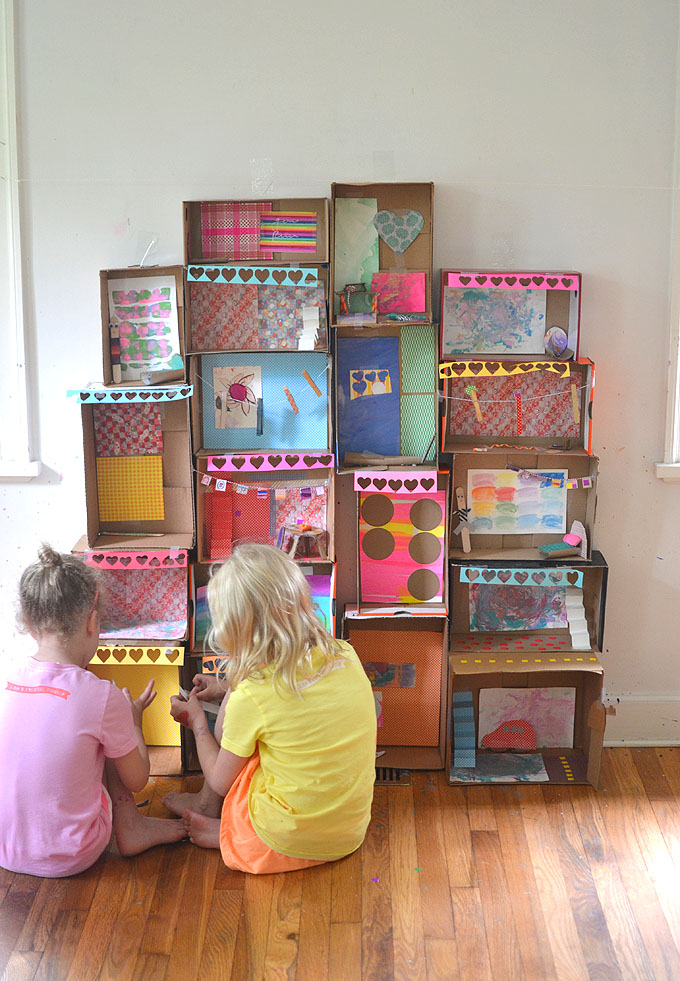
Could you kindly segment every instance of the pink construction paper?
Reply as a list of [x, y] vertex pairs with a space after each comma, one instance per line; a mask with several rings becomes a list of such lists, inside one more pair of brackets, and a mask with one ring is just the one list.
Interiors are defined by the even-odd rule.
[[283, 452], [264, 454], [224, 454], [207, 457], [207, 470], [211, 473], [222, 473], [231, 472], [232, 476], [237, 473], [252, 472], [322, 469], [328, 469], [334, 467], [334, 455], [330, 453], [325, 454], [287, 453]]
[[382, 314], [391, 313], [424, 313], [426, 308], [425, 301], [425, 273], [415, 272], [402, 272], [386, 271], [372, 274], [371, 290], [378, 293], [378, 313]]
[[187, 550], [151, 550], [143, 552], [137, 551], [127, 551], [115, 552], [111, 551], [99, 552], [93, 550], [80, 554], [85, 564], [104, 569], [134, 570], [160, 568], [170, 569], [177, 568], [185, 568], [187, 564]]

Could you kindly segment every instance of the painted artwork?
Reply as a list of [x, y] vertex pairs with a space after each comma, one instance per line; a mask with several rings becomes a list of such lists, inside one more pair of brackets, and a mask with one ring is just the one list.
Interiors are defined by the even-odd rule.
[[[521, 435], [528, 437], [578, 438], [580, 434], [580, 411], [575, 415], [572, 387], [574, 382], [573, 378], [564, 378], [554, 373], [542, 370], [530, 372], [523, 376], [481, 377], [474, 379], [468, 377], [447, 379], [446, 391], [448, 420], [447, 431], [450, 436], [462, 435], [499, 437], [504, 436], [512, 437], [518, 435], [516, 391], [521, 395]], [[470, 393], [465, 391], [471, 383], [475, 385], [479, 414]]]
[[183, 368], [183, 360], [181, 356], [176, 289], [176, 282], [173, 275], [108, 279], [109, 323], [117, 327], [119, 335], [121, 379], [125, 382], [142, 380], [149, 373]]
[[218, 367], [213, 369], [213, 399], [216, 429], [241, 429], [258, 427], [258, 415], [262, 413], [258, 405], [262, 400], [262, 383], [260, 366]]
[[541, 754], [496, 753], [497, 752], [477, 756], [474, 768], [450, 767], [450, 780], [454, 783], [490, 784], [495, 783], [525, 783], [548, 782], [549, 777]]
[[187, 627], [186, 569], [150, 569], [141, 571], [131, 570], [112, 570], [104, 573], [101, 591], [102, 601], [101, 628], [100, 635], [102, 639], [181, 640], [186, 636]]
[[471, 534], [484, 535], [537, 534], [564, 534], [566, 529], [567, 490], [566, 481], [568, 470], [531, 470], [530, 473], [540, 475], [542, 480], [530, 479], [510, 470], [468, 470], [467, 502], [470, 512], [468, 519], [468, 529]]
[[378, 313], [382, 314], [393, 313], [425, 313], [426, 308], [425, 287], [425, 272], [380, 271], [372, 276], [370, 289], [378, 294]]
[[380, 368], [371, 370], [363, 369], [354, 369], [350, 371], [350, 400], [365, 397], [391, 394], [392, 388], [389, 370]]
[[335, 203], [335, 228], [334, 273], [336, 294], [334, 298], [336, 314], [339, 309], [339, 298], [336, 293], [343, 290], [346, 285], [363, 282], [369, 288], [373, 275], [379, 271], [379, 251], [378, 232], [374, 224], [374, 220], [377, 214], [377, 200], [368, 198], [336, 198]]
[[562, 587], [526, 586], [514, 585], [510, 586], [475, 583], [469, 586], [469, 630], [474, 631], [498, 632], [549, 629], [566, 629], [568, 625], [566, 602], [566, 589]]
[[442, 601], [443, 588], [445, 508], [446, 496], [445, 491], [438, 491], [430, 496], [373, 494], [360, 494], [359, 551], [361, 598], [363, 602], [386, 604], [393, 603], [406, 604]]
[[[337, 425], [338, 455], [342, 460], [347, 452], [370, 453], [395, 456], [400, 454], [401, 437], [399, 336], [380, 336], [375, 338], [338, 337], [336, 366], [338, 407]], [[356, 397], [367, 389], [363, 388], [367, 373], [377, 372], [371, 384], [383, 385], [377, 373], [385, 373], [385, 381], [389, 378], [389, 390], [371, 397]], [[358, 372], [362, 373], [362, 379], [352, 375]]]
[[482, 688], [479, 694], [478, 725], [478, 747], [483, 747], [483, 740], [509, 720], [522, 720], [530, 724], [533, 728], [537, 748], [573, 748], [575, 701], [575, 688], [565, 687], [538, 688]]
[[544, 351], [544, 337], [546, 330], [546, 292], [542, 290], [474, 289], [445, 286], [443, 290], [442, 355], [460, 354], [517, 355], [542, 355]]

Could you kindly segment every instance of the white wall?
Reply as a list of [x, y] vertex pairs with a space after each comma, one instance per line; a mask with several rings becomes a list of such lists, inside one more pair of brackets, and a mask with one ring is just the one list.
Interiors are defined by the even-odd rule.
[[[662, 458], [668, 333], [668, 294], [678, 25], [676, 0], [576, 0], [568, 5], [554, 0], [440, 0], [330, 3], [214, 0], [192, 5], [178, 0], [119, 0], [113, 5], [80, 0], [22, 0], [17, 15], [26, 292], [37, 426], [45, 474], [32, 484], [0, 484], [0, 607], [10, 634], [15, 581], [43, 538], [68, 551], [85, 528], [79, 409], [65, 400], [66, 389], [100, 378], [99, 270], [138, 262], [151, 234], [158, 235], [157, 262], [182, 262], [181, 203], [183, 199], [330, 194], [331, 180], [431, 180], [435, 182], [435, 268], [452, 265], [579, 270], [583, 273], [582, 352], [597, 362], [594, 443], [601, 460], [596, 543], [612, 566], [604, 652], [607, 691], [622, 702], [608, 729], [609, 740], [680, 741], [680, 676], [677, 657], [680, 566], [680, 486], [657, 481], [653, 464]], [[257, 184], [270, 167], [272, 186]]]

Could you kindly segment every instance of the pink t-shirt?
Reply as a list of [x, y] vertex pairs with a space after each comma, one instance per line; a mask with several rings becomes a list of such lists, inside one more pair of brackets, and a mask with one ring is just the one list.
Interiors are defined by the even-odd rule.
[[134, 750], [138, 745], [129, 704], [119, 689], [78, 666], [41, 662], [32, 658], [0, 670], [0, 865], [9, 871], [52, 877], [76, 874], [92, 865], [107, 845], [112, 825], [102, 806], [102, 777], [105, 757], [119, 758]]

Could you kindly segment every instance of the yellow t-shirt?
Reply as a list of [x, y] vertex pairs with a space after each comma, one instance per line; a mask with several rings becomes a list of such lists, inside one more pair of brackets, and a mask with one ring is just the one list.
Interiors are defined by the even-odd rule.
[[247, 678], [233, 690], [226, 709], [221, 746], [225, 749], [245, 758], [259, 750], [260, 762], [249, 789], [249, 813], [253, 828], [266, 845], [284, 855], [329, 861], [347, 855], [361, 845], [369, 822], [375, 773], [376, 715], [370, 683], [352, 646], [341, 641], [339, 655], [326, 667], [317, 648], [313, 653], [314, 674], [307, 680], [299, 698], [294, 692], [276, 690], [272, 682], [273, 666], [265, 668], [262, 682]]

